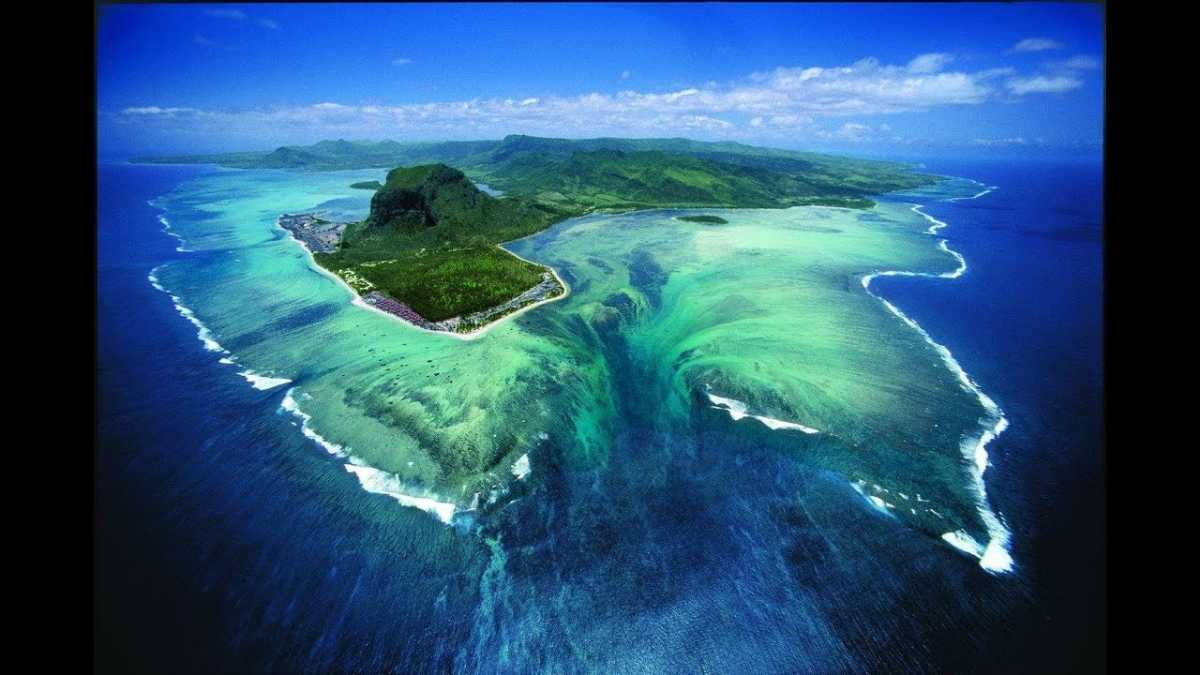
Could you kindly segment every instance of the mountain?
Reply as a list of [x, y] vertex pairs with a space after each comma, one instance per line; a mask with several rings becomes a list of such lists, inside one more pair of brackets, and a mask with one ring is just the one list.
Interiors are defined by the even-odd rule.
[[537, 153], [514, 156], [486, 176], [488, 184], [509, 194], [525, 196], [564, 208], [596, 208], [619, 209], [662, 207], [749, 207], [774, 208], [810, 204], [862, 207], [871, 205], [865, 198], [866, 191], [854, 186], [829, 185], [807, 179], [803, 173], [770, 167], [653, 150], [644, 151], [594, 150], [559, 156]]
[[385, 183], [372, 198], [369, 216], [361, 222], [347, 224], [336, 252], [314, 254], [315, 261], [339, 275], [359, 293], [379, 292], [401, 302], [428, 321], [437, 322], [497, 307], [545, 280], [546, 269], [515, 257], [500, 249], [497, 244], [532, 234], [577, 212], [557, 210], [521, 197], [493, 197], [479, 190], [461, 171], [443, 164], [396, 168], [389, 172]]
[[328, 170], [406, 166], [445, 163], [504, 192], [532, 197], [560, 208], [640, 208], [658, 206], [780, 207], [805, 204], [869, 207], [869, 195], [930, 184], [937, 178], [917, 173], [907, 165], [745, 145], [734, 142], [704, 142], [681, 138], [657, 139], [602, 138], [577, 140], [511, 135], [499, 141], [407, 142], [322, 141], [311, 146], [285, 146], [270, 152], [204, 156], [147, 158], [134, 161], [212, 163], [235, 168], [269, 168]]
[[231, 168], [262, 169], [299, 169], [319, 171], [393, 167], [443, 161], [456, 162], [494, 146], [496, 141], [486, 141], [402, 143], [388, 140], [377, 142], [339, 140], [322, 141], [308, 146], [284, 146], [271, 151], [188, 156], [143, 157], [134, 159], [134, 163], [212, 163]]
[[[479, 190], [464, 173], [443, 163], [393, 169], [388, 173], [386, 182], [372, 197], [369, 216], [362, 222], [349, 225], [342, 238], [343, 247], [350, 257], [406, 251], [424, 247], [455, 245], [493, 245], [540, 231], [553, 222], [576, 214], [572, 211], [555, 209], [520, 197], [493, 197]], [[370, 247], [370, 253], [358, 253]]]

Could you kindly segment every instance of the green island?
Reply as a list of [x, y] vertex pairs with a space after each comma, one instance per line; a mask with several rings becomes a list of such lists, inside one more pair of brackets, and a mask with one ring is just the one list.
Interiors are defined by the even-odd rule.
[[467, 333], [527, 305], [563, 295], [565, 288], [549, 269], [517, 258], [499, 248], [498, 244], [534, 233], [572, 214], [519, 197], [494, 198], [479, 190], [463, 173], [442, 163], [390, 170], [385, 184], [374, 194], [368, 219], [346, 225], [337, 248], [331, 251], [313, 251], [316, 262], [337, 274], [370, 304], [427, 329]]
[[[875, 205], [869, 195], [932, 184], [940, 178], [917, 173], [909, 165], [750, 146], [731, 142], [702, 142], [685, 139], [557, 139], [512, 135], [501, 140], [423, 143], [324, 141], [305, 147], [287, 146], [270, 152], [136, 159], [146, 163], [211, 163], [234, 168], [264, 168], [321, 171], [389, 167], [386, 182], [362, 181], [350, 187], [376, 190], [367, 219], [331, 230], [327, 221], [285, 215], [279, 222], [310, 248], [317, 263], [340, 277], [370, 305], [430, 330], [469, 333], [527, 306], [561, 297], [567, 290], [552, 270], [520, 259], [499, 247], [502, 243], [526, 237], [565, 219], [595, 212], [617, 212], [661, 208], [782, 208], [811, 205], [866, 209]], [[684, 215], [681, 220], [698, 223], [727, 223], [716, 215]], [[476, 188], [482, 182], [504, 194], [496, 198]]]
[[727, 220], [718, 216], [706, 215], [691, 215], [678, 217], [680, 221], [688, 222], [710, 224], [729, 224]]
[[354, 189], [360, 189], [376, 191], [384, 185], [378, 181], [373, 180], [371, 181], [362, 181], [353, 183], [349, 186]]

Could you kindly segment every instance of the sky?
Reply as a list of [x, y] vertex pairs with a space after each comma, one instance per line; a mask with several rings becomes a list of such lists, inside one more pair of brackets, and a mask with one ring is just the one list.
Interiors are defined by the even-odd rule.
[[1062, 153], [1099, 152], [1103, 140], [1104, 14], [1102, 5], [1021, 3], [941, 4], [430, 4], [326, 4], [110, 5], [99, 8], [97, 30], [97, 125], [100, 156], [261, 150], [328, 139], [415, 141], [497, 139], [513, 133], [558, 137], [684, 137], [863, 155]]

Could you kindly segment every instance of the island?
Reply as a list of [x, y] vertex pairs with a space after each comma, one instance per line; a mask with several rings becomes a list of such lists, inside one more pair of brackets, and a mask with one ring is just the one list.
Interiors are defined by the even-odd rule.
[[[781, 208], [814, 205], [866, 210], [874, 205], [869, 195], [929, 185], [941, 179], [898, 163], [853, 159], [725, 142], [702, 142], [685, 139], [558, 139], [511, 135], [501, 140], [424, 143], [325, 141], [309, 146], [285, 146], [270, 152], [186, 157], [145, 158], [134, 161], [213, 163], [232, 168], [279, 168], [314, 171], [391, 167], [385, 182], [361, 181], [350, 187], [374, 190], [368, 217], [355, 223], [333, 223], [317, 214], [283, 214], [278, 222], [311, 252], [316, 264], [336, 275], [368, 305], [428, 330], [468, 336], [519, 310], [565, 296], [569, 290], [553, 270], [516, 257], [500, 245], [534, 234], [566, 219], [592, 213], [612, 213], [661, 208]], [[706, 224], [727, 224], [718, 215], [684, 214], [680, 220]]]
[[567, 287], [551, 269], [521, 259], [498, 247], [499, 243], [529, 235], [573, 214], [514, 197], [495, 198], [481, 191], [461, 172], [441, 163], [390, 170], [387, 180], [372, 198], [369, 216], [361, 222], [334, 224], [314, 214], [280, 216], [279, 224], [312, 252], [314, 261], [337, 276], [370, 306], [427, 330], [468, 335], [518, 310], [563, 296]]
[[[394, 166], [351, 223], [345, 201], [326, 198], [337, 177], [294, 176], [323, 206], [309, 213], [283, 212], [276, 222], [309, 252], [290, 269], [314, 268], [340, 282], [358, 305], [419, 329], [394, 334], [362, 312], [339, 312], [329, 325], [303, 310], [313, 285], [282, 306], [296, 315], [279, 319], [302, 330], [277, 332], [298, 348], [239, 347], [237, 357], [269, 363], [301, 353], [304, 366], [260, 367], [278, 382], [316, 359], [332, 368], [289, 389], [287, 407], [332, 453], [353, 447], [351, 470], [373, 489], [386, 486], [386, 492], [450, 521], [458, 510], [490, 511], [536, 487], [538, 472], [550, 470], [542, 444], [580, 448], [580, 462], [604, 462], [627, 441], [620, 435], [631, 420], [673, 433], [714, 430], [785, 453], [799, 451], [814, 465], [841, 475], [871, 508], [905, 522], [976, 558], [989, 570], [1008, 570], [1007, 531], [982, 500], [986, 444], [1008, 424], [998, 407], [969, 381], [951, 354], [869, 287], [870, 279], [896, 273], [954, 278], [966, 265], [945, 243], [930, 245], [932, 218], [894, 198], [862, 210], [874, 192], [911, 189], [947, 179], [943, 196], [978, 194], [976, 183], [924, 175], [905, 165], [804, 157], [792, 153], [705, 144], [628, 141], [618, 148], [581, 141], [513, 137], [454, 160]], [[471, 345], [439, 337], [473, 338], [527, 309], [570, 297], [555, 311], [541, 312]], [[198, 182], [198, 198], [236, 188], [239, 175], [231, 170]], [[291, 181], [280, 181], [277, 205], [296, 203]], [[333, 289], [321, 288], [322, 316], [335, 306]], [[344, 182], [378, 175], [371, 168]]]

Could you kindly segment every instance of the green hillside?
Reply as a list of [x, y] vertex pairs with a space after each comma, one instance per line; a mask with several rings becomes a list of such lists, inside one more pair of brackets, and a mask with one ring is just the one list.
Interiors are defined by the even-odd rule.
[[360, 293], [376, 289], [404, 303], [432, 322], [487, 309], [510, 299], [541, 281], [542, 267], [521, 260], [499, 249], [496, 244], [532, 234], [576, 213], [553, 209], [519, 197], [494, 198], [479, 190], [462, 172], [442, 164], [392, 169], [384, 186], [373, 195], [369, 218], [348, 225], [336, 252], [314, 254], [318, 263], [337, 273]]
[[663, 207], [749, 207], [773, 208], [810, 204], [861, 207], [870, 205], [861, 188], [823, 185], [819, 182], [806, 180], [797, 173], [772, 168], [659, 151], [596, 150], [575, 152], [564, 157], [534, 152], [513, 157], [486, 175], [488, 184], [509, 194], [522, 195], [565, 208], [597, 208], [620, 209]]
[[937, 178], [917, 173], [902, 164], [751, 146], [733, 142], [703, 142], [686, 139], [629, 139], [607, 138], [574, 140], [512, 135], [498, 141], [464, 141], [423, 143], [324, 141], [308, 146], [285, 146], [270, 152], [204, 156], [144, 158], [136, 161], [156, 163], [213, 163], [236, 168], [277, 168], [307, 170], [332, 170], [406, 166], [445, 163], [504, 192], [523, 195], [564, 208], [636, 208], [664, 206], [783, 207], [806, 203], [867, 208], [870, 195], [929, 184]]
[[[218, 163], [229, 167], [291, 169], [307, 171], [394, 167], [373, 196], [368, 219], [347, 225], [335, 252], [314, 254], [318, 263], [338, 274], [359, 293], [381, 292], [409, 306], [428, 321], [436, 322], [497, 307], [539, 284], [546, 269], [517, 259], [496, 245], [533, 234], [563, 219], [593, 211], [656, 208], [781, 208], [806, 204], [861, 208], [871, 207], [870, 195], [929, 184], [939, 179], [915, 172], [906, 165], [750, 146], [731, 142], [710, 143], [681, 139], [557, 139], [515, 135], [496, 141], [425, 143], [323, 141], [310, 146], [284, 146], [271, 152], [147, 159], [141, 161]], [[497, 199], [479, 190], [472, 181], [481, 181], [505, 194]], [[365, 181], [352, 187], [368, 189], [376, 187]]]

